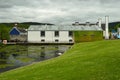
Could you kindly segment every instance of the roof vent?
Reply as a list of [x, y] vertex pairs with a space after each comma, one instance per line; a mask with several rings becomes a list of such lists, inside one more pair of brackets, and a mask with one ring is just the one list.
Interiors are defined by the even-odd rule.
[[73, 25], [78, 26], [79, 24], [79, 22], [76, 22], [71, 25]]
[[86, 22], [86, 26], [90, 26], [90, 22]]

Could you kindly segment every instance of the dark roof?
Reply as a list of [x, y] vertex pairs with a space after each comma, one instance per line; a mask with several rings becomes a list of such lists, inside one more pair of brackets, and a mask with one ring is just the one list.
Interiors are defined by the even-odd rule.
[[28, 31], [43, 31], [41, 30], [50, 31], [102, 31], [102, 28], [97, 25], [91, 25], [93, 26], [87, 25], [86, 26], [80, 25], [76, 26], [72, 25], [30, 25], [30, 28], [29, 26]]
[[16, 28], [22, 33], [26, 33], [27, 31], [26, 30], [21, 28]]
[[101, 27], [104, 31], [105, 29], [105, 24], [102, 24]]
[[20, 31], [16, 28], [14, 28], [16, 27], [12, 28], [11, 32], [10, 30], [10, 35], [20, 35]]
[[20, 35], [20, 33], [25, 33], [28, 32], [24, 29], [19, 28], [15, 27], [13, 27], [10, 32], [10, 35]]

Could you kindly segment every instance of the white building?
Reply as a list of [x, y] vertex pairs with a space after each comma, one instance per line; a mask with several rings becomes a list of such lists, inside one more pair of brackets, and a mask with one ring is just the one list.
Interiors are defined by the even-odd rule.
[[100, 27], [97, 25], [75, 25], [77, 26], [70, 25], [64, 26], [66, 25], [62, 26], [64, 25], [55, 26], [57, 25], [31, 25], [28, 30], [28, 42], [31, 43], [74, 43], [74, 31], [102, 31], [101, 27]]

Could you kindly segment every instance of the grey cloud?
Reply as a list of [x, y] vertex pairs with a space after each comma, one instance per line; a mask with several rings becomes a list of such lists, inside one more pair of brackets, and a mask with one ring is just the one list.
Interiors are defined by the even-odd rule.
[[120, 2], [119, 0], [0, 0], [0, 21], [3, 22], [9, 22], [9, 21], [13, 22], [20, 21], [18, 22], [29, 21], [46, 22], [48, 22], [58, 24], [70, 23], [76, 21], [85, 22], [87, 21], [96, 22], [99, 17], [104, 17], [106, 15], [110, 15], [111, 19], [111, 21], [119, 20], [120, 15], [118, 14], [120, 13], [119, 9], [120, 5], [119, 6]]
[[13, 6], [9, 5], [0, 5], [0, 8], [11, 8]]
[[103, 4], [111, 4], [115, 3], [120, 2], [119, 0], [98, 0]]

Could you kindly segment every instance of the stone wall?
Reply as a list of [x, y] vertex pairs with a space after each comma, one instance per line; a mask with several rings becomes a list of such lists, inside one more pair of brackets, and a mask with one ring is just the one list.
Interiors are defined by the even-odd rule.
[[23, 41], [21, 42], [27, 41], [27, 35], [10, 35], [10, 41], [21, 41], [19, 42]]

